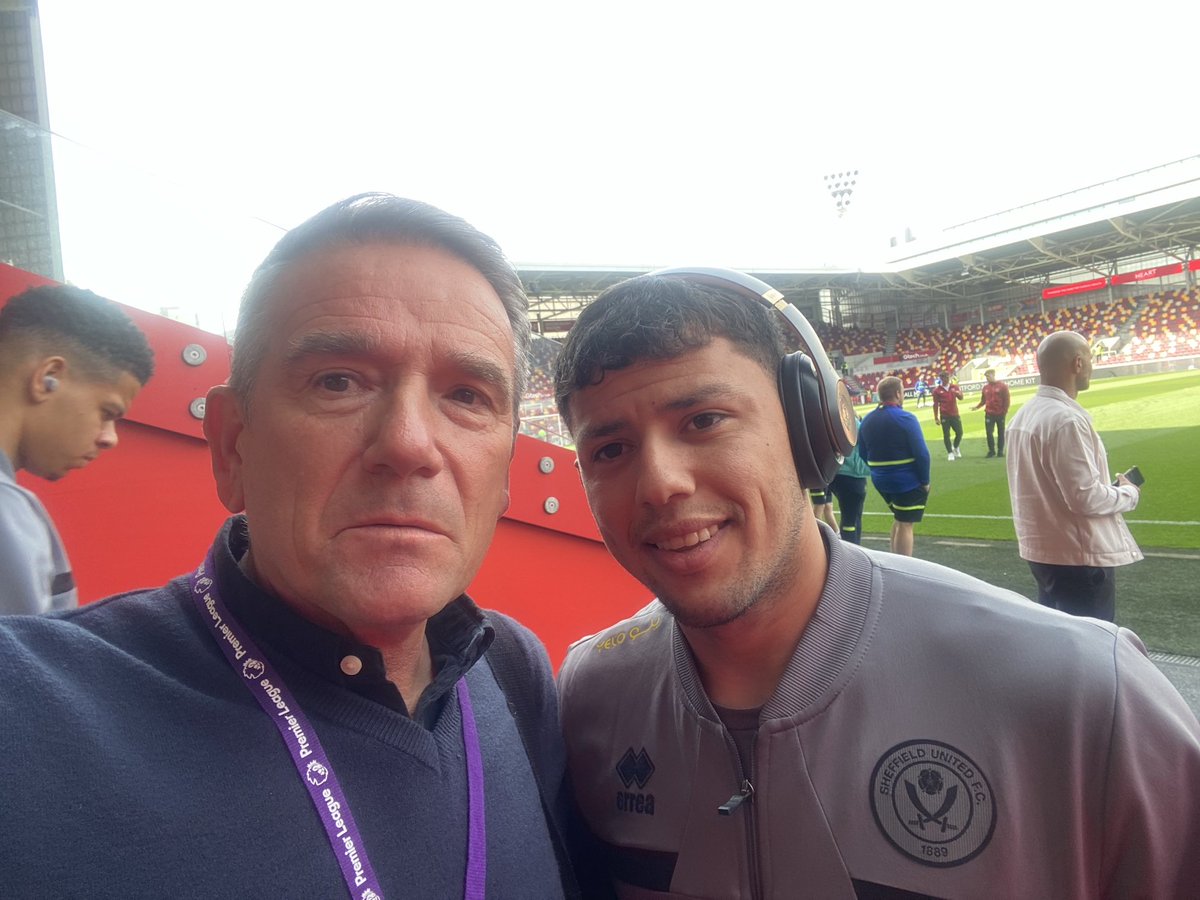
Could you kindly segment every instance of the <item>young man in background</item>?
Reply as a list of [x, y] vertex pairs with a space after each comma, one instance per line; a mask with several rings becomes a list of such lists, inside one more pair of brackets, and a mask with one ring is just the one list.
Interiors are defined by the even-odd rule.
[[16, 473], [22, 470], [54, 482], [85, 466], [118, 443], [117, 425], [153, 372], [153, 355], [145, 337], [118, 305], [91, 292], [70, 286], [54, 285], [31, 288], [10, 300], [0, 311], [0, 614], [36, 614], [77, 605], [74, 577], [59, 535], [39, 498], [16, 483]]
[[[943, 372], [940, 377], [938, 386], [932, 392], [935, 425], [941, 425], [948, 462], [962, 457], [960, 447], [963, 431], [960, 415], [957, 402], [963, 399], [963, 393], [956, 381], [952, 381], [948, 373]], [[952, 429], [954, 434], [953, 441], [950, 436]]]

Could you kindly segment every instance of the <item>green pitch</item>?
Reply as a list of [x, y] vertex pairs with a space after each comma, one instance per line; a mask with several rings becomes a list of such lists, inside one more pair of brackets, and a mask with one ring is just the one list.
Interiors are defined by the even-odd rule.
[[[1138, 465], [1147, 481], [1138, 508], [1125, 517], [1135, 538], [1142, 547], [1200, 550], [1200, 370], [1172, 374], [1095, 380], [1077, 399], [1091, 414], [1108, 450], [1110, 470], [1116, 473]], [[983, 410], [971, 411], [980, 398], [976, 391], [959, 404], [963, 422], [962, 460], [947, 461], [940, 426], [934, 426], [932, 406], [916, 408], [914, 400], [905, 400], [905, 408], [920, 418], [932, 458], [931, 491], [926, 517], [916, 528], [918, 546], [922, 535], [1015, 541], [1004, 459], [988, 459]], [[864, 531], [882, 533], [890, 531], [890, 514], [874, 489], [868, 491]], [[1034, 387], [1015, 389], [1008, 421], [1035, 392]]]
[[[1109, 453], [1109, 466], [1113, 473], [1138, 465], [1147, 479], [1138, 508], [1125, 518], [1147, 559], [1117, 571], [1117, 622], [1135, 630], [1150, 649], [1200, 658], [1200, 371], [1161, 375], [1096, 380], [1078, 399], [1091, 413]], [[904, 404], [920, 418], [932, 458], [930, 506], [923, 521], [915, 527], [915, 556], [956, 568], [1034, 599], [1037, 591], [1026, 563], [1018, 558], [1003, 458], [987, 459], [983, 411], [970, 411], [979, 398], [976, 392], [959, 404], [964, 426], [963, 459], [947, 462], [940, 428], [933, 425], [931, 407], [915, 408], [915, 400]], [[892, 517], [875, 491], [870, 488], [864, 521], [867, 546], [885, 550]], [[1015, 390], [1008, 420], [1036, 389], [1032, 387]]]

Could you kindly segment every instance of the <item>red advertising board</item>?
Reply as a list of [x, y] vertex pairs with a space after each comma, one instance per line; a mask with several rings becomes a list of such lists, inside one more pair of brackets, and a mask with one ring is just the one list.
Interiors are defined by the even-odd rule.
[[1200, 270], [1200, 260], [1192, 260], [1188, 262], [1188, 271], [1196, 271]]
[[1115, 275], [1111, 279], [1111, 284], [1116, 285], [1133, 283], [1163, 277], [1170, 275], [1182, 273], [1183, 269], [1183, 263], [1175, 263], [1170, 265], [1154, 267], [1133, 272]]
[[1107, 284], [1107, 278], [1101, 277], [1087, 281], [1048, 287], [1042, 290], [1042, 299], [1046, 299], [1103, 289]]

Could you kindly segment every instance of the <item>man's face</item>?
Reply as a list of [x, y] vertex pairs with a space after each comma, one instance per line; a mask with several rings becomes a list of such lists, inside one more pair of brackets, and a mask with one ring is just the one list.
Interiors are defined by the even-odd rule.
[[22, 465], [29, 472], [53, 481], [63, 477], [71, 470], [82, 468], [98, 457], [101, 452], [117, 445], [116, 422], [125, 415], [142, 385], [132, 373], [122, 372], [112, 380], [86, 380], [69, 367], [57, 376], [57, 386], [38, 407], [20, 451]]
[[994, 372], [986, 372], [985, 374], [986, 382], [991, 383], [995, 382], [996, 376]]
[[251, 569], [258, 582], [322, 625], [379, 645], [425, 621], [464, 590], [477, 571], [508, 500], [507, 478], [514, 442], [515, 356], [512, 331], [499, 297], [478, 270], [444, 251], [422, 246], [380, 243], [327, 248], [292, 264], [276, 280], [267, 299], [275, 326], [258, 370], [247, 417], [224, 388], [214, 392], [219, 408], [211, 435], [221, 498], [232, 511], [245, 507], [249, 526]]
[[775, 377], [720, 337], [704, 347], [664, 361], [644, 361], [606, 374], [599, 384], [582, 389], [571, 398], [581, 472], [588, 500], [605, 543], [618, 562], [655, 593], [683, 624], [699, 628], [727, 624], [759, 604], [769, 604], [790, 594], [813, 544], [823, 567], [824, 556], [805, 493], [797, 480]]

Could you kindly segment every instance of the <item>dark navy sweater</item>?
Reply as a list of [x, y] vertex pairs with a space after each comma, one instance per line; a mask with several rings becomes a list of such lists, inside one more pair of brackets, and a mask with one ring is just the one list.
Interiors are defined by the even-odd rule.
[[[348, 894], [324, 831], [276, 730], [232, 671], [192, 605], [184, 578], [162, 588], [127, 594], [54, 616], [0, 618], [0, 896], [9, 897], [344, 897]], [[466, 672], [482, 746], [487, 822], [487, 894], [493, 897], [562, 897], [561, 883], [531, 767], [504, 698], [483, 655], [492, 633], [488, 620], [463, 596], [430, 622], [430, 643], [442, 671], [415, 711], [428, 727], [410, 717], [383, 673], [377, 651], [319, 629], [255, 587], [238, 570], [240, 528], [227, 525], [216, 540], [217, 570], [226, 602], [285, 680], [313, 724], [341, 782], [386, 897], [437, 898], [462, 896], [465, 870], [467, 802], [460, 710], [449, 692], [458, 670]], [[514, 624], [541, 717], [539, 756], [561, 763], [554, 688], [546, 652], [528, 631]], [[366, 666], [356, 682], [336, 666], [348, 649], [360, 655]]]

